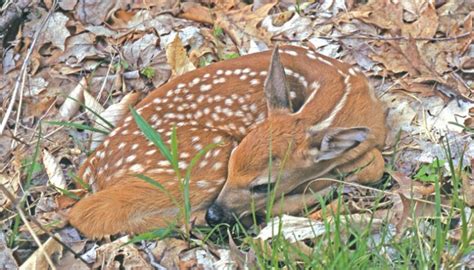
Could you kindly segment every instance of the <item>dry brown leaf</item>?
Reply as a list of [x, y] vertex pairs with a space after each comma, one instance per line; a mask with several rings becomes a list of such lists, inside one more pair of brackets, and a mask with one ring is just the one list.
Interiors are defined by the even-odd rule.
[[65, 50], [65, 42], [66, 38], [70, 36], [70, 33], [66, 26], [69, 19], [67, 16], [60, 12], [55, 12], [49, 19], [42, 32], [42, 35], [40, 35], [40, 40], [39, 42], [40, 46], [47, 43], [51, 43], [53, 47], [58, 48], [63, 51]]
[[230, 37], [239, 48], [243, 46], [245, 42], [249, 42], [251, 40], [260, 40], [269, 45], [271, 36], [266, 30], [259, 27], [258, 26], [262, 20], [266, 17], [275, 4], [276, 3], [269, 3], [252, 12], [252, 6], [250, 5], [246, 6], [241, 9], [227, 12], [221, 12], [217, 11], [215, 14], [216, 17], [215, 24], [223, 29]]
[[[6, 189], [10, 191], [11, 194], [17, 194], [20, 182], [20, 177], [18, 174], [15, 176], [11, 176], [4, 174], [0, 174], [0, 184], [2, 184]], [[3, 192], [0, 192], [0, 212], [4, 211], [6, 207], [10, 206], [12, 202], [9, 200]]]
[[179, 14], [179, 17], [182, 18], [189, 20], [194, 21], [201, 23], [211, 24], [215, 23], [212, 17], [212, 13], [209, 8], [203, 6], [198, 3], [190, 2], [185, 2], [181, 4], [182, 13]]
[[[101, 114], [104, 110], [103, 106], [97, 101], [95, 97], [94, 97], [86, 90], [85, 89], [83, 93], [84, 95], [84, 103], [85, 107], [87, 107], [86, 113], [91, 121], [95, 121], [96, 117], [97, 117], [96, 114], [97, 114]], [[93, 112], [97, 113], [95, 114]]]
[[167, 238], [157, 242], [157, 246], [152, 250], [152, 253], [156, 259], [160, 264], [168, 269], [175, 269], [179, 266], [180, 262], [179, 258], [179, 254], [190, 247], [187, 242], [182, 240], [174, 238]]
[[154, 269], [147, 261], [144, 257], [142, 253], [138, 250], [136, 246], [130, 244], [128, 245], [123, 245], [130, 240], [128, 236], [125, 236], [114, 241], [110, 243], [105, 244], [96, 249], [97, 254], [97, 258], [94, 267], [99, 267], [102, 269], [145, 269]]
[[186, 50], [183, 45], [178, 35], [176, 35], [173, 41], [167, 46], [166, 50], [166, 54], [168, 63], [172, 68], [172, 76], [178, 76], [195, 69], [194, 65], [192, 64], [187, 55]]
[[[44, 249], [38, 249], [20, 266], [19, 270], [42, 269], [49, 269], [49, 266], [44, 256], [45, 253], [51, 258], [55, 254], [61, 255], [63, 251], [62, 245], [52, 238], [49, 238], [43, 245]], [[60, 235], [56, 234], [55, 236], [60, 239], [61, 239]]]
[[18, 269], [18, 264], [16, 261], [12, 251], [7, 245], [6, 240], [6, 235], [4, 232], [0, 232], [0, 269]]
[[49, 178], [49, 183], [55, 187], [62, 188], [60, 189], [65, 189], [67, 185], [66, 181], [63, 174], [62, 170], [59, 164], [55, 158], [45, 149], [43, 151], [43, 163], [45, 167], [47, 174]]
[[78, 112], [81, 105], [82, 104], [79, 104], [84, 102], [84, 92], [87, 86], [87, 81], [85, 77], [83, 77], [77, 85], [71, 92], [68, 97], [61, 106], [59, 110], [59, 114], [62, 120], [68, 120]]

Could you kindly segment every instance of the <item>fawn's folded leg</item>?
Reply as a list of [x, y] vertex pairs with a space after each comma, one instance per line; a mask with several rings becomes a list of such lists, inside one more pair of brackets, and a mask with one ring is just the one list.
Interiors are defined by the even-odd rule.
[[85, 235], [92, 238], [98, 238], [123, 232], [126, 233], [138, 233], [164, 226], [175, 221], [179, 213], [179, 207], [175, 206], [167, 195], [157, 188], [139, 179], [127, 180], [129, 181], [123, 181], [89, 196], [78, 202], [71, 210], [69, 214], [69, 220], [72, 225], [77, 228]]

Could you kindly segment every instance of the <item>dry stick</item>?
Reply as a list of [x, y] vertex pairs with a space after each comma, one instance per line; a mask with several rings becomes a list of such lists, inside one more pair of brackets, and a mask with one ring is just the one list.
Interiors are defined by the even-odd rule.
[[[379, 36], [361, 35], [353, 35], [347, 34], [349, 35], [331, 36], [316, 36], [316, 38], [327, 39], [331, 40], [334, 39], [352, 39], [375, 40], [387, 41], [398, 40], [402, 40], [409, 41], [407, 40], [424, 41], [433, 41], [437, 42], [442, 41], [448, 41], [465, 38], [471, 36], [472, 33], [468, 32], [452, 37], [429, 38], [410, 38], [402, 36], [388, 37]], [[277, 41], [302, 42], [300, 40], [288, 39], [280, 38], [273, 38], [270, 40]]]
[[[18, 203], [15, 207], [30, 232], [40, 248], [42, 248], [42, 245], [32, 229], [28, 223], [28, 217], [31, 221], [31, 222], [39, 228], [48, 235], [48, 236], [56, 241], [63, 246], [66, 250], [70, 252], [83, 263], [90, 267], [90, 264], [86, 261], [76, 252], [60, 239], [51, 233], [47, 230], [33, 217], [25, 214], [23, 210]], [[0, 189], [11, 202], [13, 204], [15, 204], [15, 199], [13, 195], [4, 185], [0, 183]], [[47, 253], [43, 255], [48, 259]], [[54, 266], [51, 262], [51, 266], [54, 270]], [[43, 248], [41, 252], [44, 252]], [[49, 259], [48, 262], [49, 264]]]
[[[13, 132], [13, 136], [16, 136], [18, 131], [18, 126], [20, 125], [20, 121], [21, 111], [23, 100], [23, 95], [24, 87], [26, 79], [26, 72], [24, 72], [22, 78], [20, 89], [20, 95], [19, 99], [18, 106], [16, 121], [15, 127]], [[10, 144], [10, 149], [14, 149], [16, 146], [16, 141], [12, 141], [11, 146]]]
[[[382, 192], [382, 193], [394, 196], [399, 196], [399, 193], [395, 192], [387, 191], [367, 186], [365, 186], [361, 184], [339, 180], [331, 178], [318, 178], [308, 182], [308, 187], [312, 182], [319, 181], [328, 181], [343, 184], [352, 186], [360, 188], [378, 192]], [[426, 200], [417, 198], [409, 198], [412, 200], [432, 205], [437, 205], [435, 204], [437, 203]], [[440, 204], [440, 206], [446, 209], [450, 209], [461, 210], [460, 208], [454, 207], [448, 205]]]
[[22, 74], [26, 74], [29, 62], [34, 49], [41, 33], [46, 24], [54, 11], [54, 10], [57, 5], [57, 0], [54, 0], [52, 7], [48, 12], [47, 16], [43, 20], [40, 26], [34, 36], [33, 40], [21, 67], [20, 74], [16, 80], [15, 85], [12, 96], [3, 120], [0, 126], [0, 135], [2, 135], [8, 121], [9, 117], [12, 112], [16, 99], [17, 93], [20, 87], [20, 83], [24, 75]]
[[[56, 269], [51, 259], [44, 249], [44, 247], [40, 240], [29, 223], [23, 210], [20, 205], [21, 204], [17, 204], [15, 207], [18, 212], [18, 213], [25, 224], [28, 230], [45, 258], [49, 265], [52, 269]], [[0, 189], [11, 202], [13, 204], [15, 204], [15, 200], [12, 194], [7, 190], [3, 184], [0, 184]]]

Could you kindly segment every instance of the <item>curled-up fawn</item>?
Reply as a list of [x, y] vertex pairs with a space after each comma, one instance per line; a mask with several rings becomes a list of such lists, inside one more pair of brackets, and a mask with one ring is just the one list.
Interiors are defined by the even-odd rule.
[[[217, 147], [208, 152], [193, 168], [190, 180], [190, 199], [192, 207], [192, 218], [196, 223], [213, 225], [223, 222], [232, 222], [233, 218], [249, 212], [251, 203], [258, 209], [264, 208], [269, 190], [273, 190], [277, 198], [286, 193], [283, 212], [300, 212], [306, 202], [301, 195], [309, 181], [338, 171], [348, 173], [360, 168], [349, 179], [367, 184], [382, 177], [384, 162], [380, 150], [384, 143], [386, 130], [383, 108], [366, 78], [358, 69], [336, 60], [320, 55], [308, 48], [283, 46], [274, 50], [244, 56], [210, 65], [179, 76], [152, 92], [136, 106], [138, 112], [167, 141], [176, 126], [179, 144], [179, 169], [184, 171], [195, 154], [211, 143], [220, 143]], [[178, 181], [170, 164], [155, 146], [146, 139], [132, 118], [128, 115], [87, 160], [80, 169], [79, 176], [92, 185], [95, 193], [79, 201], [70, 211], [70, 222], [88, 237], [100, 237], [121, 232], [138, 233], [165, 225], [176, 220], [179, 210], [163, 192], [134, 175], [142, 174], [158, 181], [175, 197], [181, 197]], [[315, 191], [323, 189], [328, 183], [319, 180], [310, 186]]]

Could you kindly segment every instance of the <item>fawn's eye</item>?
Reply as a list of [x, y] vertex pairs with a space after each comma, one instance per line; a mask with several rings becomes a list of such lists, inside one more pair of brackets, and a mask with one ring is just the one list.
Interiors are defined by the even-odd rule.
[[276, 184], [275, 182], [271, 183], [267, 183], [258, 185], [251, 187], [251, 192], [254, 193], [266, 193], [271, 192], [274, 188]]

